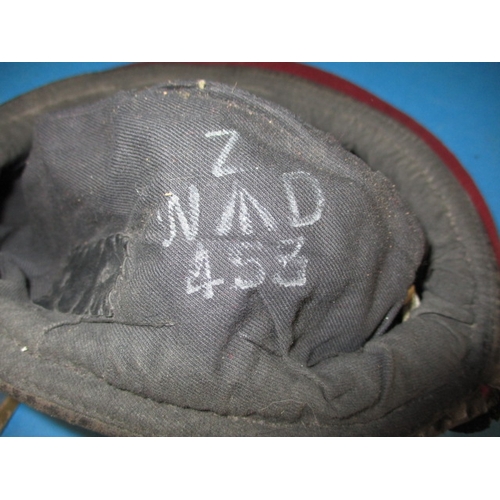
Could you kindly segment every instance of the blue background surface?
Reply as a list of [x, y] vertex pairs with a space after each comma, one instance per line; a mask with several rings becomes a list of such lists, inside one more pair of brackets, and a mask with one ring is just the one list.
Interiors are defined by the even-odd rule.
[[[362, 87], [410, 116], [434, 134], [453, 153], [472, 176], [488, 205], [498, 228], [500, 221], [500, 64], [460, 63], [307, 63], [312, 66], [333, 73]], [[81, 74], [114, 68], [126, 63], [0, 63], [0, 104], [35, 88], [57, 80]], [[90, 436], [94, 434], [46, 416], [24, 405], [20, 405], [1, 436]], [[500, 424], [496, 423], [487, 430], [474, 436], [500, 436]], [[450, 432], [446, 436], [458, 435]]]

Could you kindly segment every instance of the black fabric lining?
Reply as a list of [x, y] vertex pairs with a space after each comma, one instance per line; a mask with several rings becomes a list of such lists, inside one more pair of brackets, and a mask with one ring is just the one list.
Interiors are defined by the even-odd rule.
[[[127, 238], [117, 234], [86, 245], [75, 248], [63, 270], [62, 274], [54, 284], [50, 294], [41, 298], [38, 304], [48, 309], [57, 309], [61, 312], [82, 315], [113, 317], [113, 311], [109, 297], [122, 270], [126, 256]], [[92, 272], [89, 277], [89, 268]]]
[[[440, 200], [440, 205], [444, 210], [448, 222], [449, 227], [455, 236], [454, 242], [459, 244], [463, 252], [467, 262], [472, 262], [468, 249], [463, 240], [454, 220], [455, 217], [443, 191], [438, 189], [433, 181], [435, 177], [429, 169], [419, 170], [416, 165], [420, 162], [418, 158], [408, 156], [406, 152], [400, 149], [400, 155], [408, 159], [405, 164], [405, 168], [411, 170], [406, 177], [420, 177], [424, 179], [427, 186], [434, 194], [434, 198]], [[414, 147], [421, 148], [427, 146], [417, 137], [406, 130], [404, 132], [406, 141], [409, 141]], [[432, 267], [438, 256], [436, 256], [436, 248], [431, 244], [428, 251], [432, 259], [423, 269], [427, 268], [427, 273]], [[385, 130], [395, 127], [395, 123], [388, 117], [381, 115], [380, 120], [384, 122], [381, 127]], [[475, 274], [472, 276], [474, 280], [474, 293], [472, 294], [472, 300], [467, 304], [475, 306], [475, 299], [477, 287], [477, 278]], [[369, 160], [358, 150], [357, 155], [370, 165]], [[366, 113], [377, 113], [368, 108]], [[363, 119], [358, 116], [358, 120]], [[398, 143], [395, 142], [396, 148]]]
[[[46, 388], [36, 383], [36, 379], [32, 380], [33, 387], [30, 392], [36, 391], [44, 396], [37, 396], [20, 390], [0, 379], [0, 389], [4, 392], [11, 394], [19, 400], [49, 413], [54, 417], [65, 418], [70, 422], [101, 433], [112, 436], [128, 436], [157, 435], [153, 433], [149, 434], [138, 433], [130, 430], [130, 426], [125, 421], [119, 424], [115, 421], [93, 417], [81, 410], [74, 411], [73, 401], [59, 394], [55, 397], [61, 402], [54, 403], [49, 400], [55, 395], [46, 395]], [[79, 376], [90, 379], [92, 385], [99, 384], [104, 384], [115, 392], [130, 394], [134, 397], [148, 401], [165, 408], [180, 409], [168, 403], [161, 403], [113, 386], [104, 379], [69, 362], [63, 363], [53, 363], [49, 360], [41, 357], [28, 350], [23, 355], [28, 355], [42, 363], [57, 367], [63, 366]], [[222, 415], [206, 410], [201, 410], [185, 409], [202, 414], [210, 414], [217, 418], [222, 418], [226, 420], [245, 421], [258, 427], [262, 426], [266, 431], [256, 431], [255, 435], [276, 435], [276, 429], [293, 429], [298, 426], [303, 428], [304, 424], [299, 422], [279, 423], [275, 421], [252, 416], [238, 416]], [[420, 431], [420, 435], [425, 435], [429, 430], [432, 436], [434, 428], [439, 429], [448, 418], [444, 431], [460, 422], [453, 423], [451, 415], [443, 415], [437, 422]], [[356, 422], [352, 423], [342, 419], [336, 419], [336, 425], [346, 428], [364, 428], [363, 423]], [[402, 405], [392, 409], [381, 417], [373, 419], [372, 422], [380, 421], [392, 414], [396, 414], [404, 408], [408, 402]], [[331, 430], [332, 425], [317, 423], [313, 426], [319, 430]], [[411, 400], [412, 404], [432, 398], [432, 393]], [[12, 337], [13, 344], [17, 344], [18, 351], [24, 346]], [[284, 401], [271, 402], [268, 406], [280, 403]], [[443, 386], [439, 386], [433, 392], [438, 392]], [[306, 430], [312, 428], [310, 424], [305, 426]], [[369, 432], [360, 435], [376, 435]], [[327, 432], [323, 435], [332, 435]], [[51, 407], [52, 411], [48, 411]]]
[[[432, 182], [432, 173], [427, 169], [423, 172], [419, 171], [414, 164], [410, 164], [413, 175], [417, 175], [423, 178], [425, 182], [434, 194], [434, 198], [440, 200], [440, 205], [445, 209], [443, 213], [445, 214], [448, 224], [456, 239], [460, 244], [463, 253], [468, 262], [473, 262], [470, 258], [469, 250], [466, 244], [461, 239], [462, 234], [459, 230], [454, 219], [453, 210], [447, 202], [444, 193], [437, 188]], [[474, 288], [471, 301], [467, 304], [473, 306], [474, 322], [472, 326], [477, 327], [476, 309], [478, 308], [477, 299], [477, 271], [472, 273]], [[421, 148], [419, 139], [409, 134], [410, 139], [414, 141]], [[493, 315], [493, 311], [491, 311], [488, 318], [494, 323], [498, 321]], [[404, 402], [400, 407], [392, 409], [390, 413], [398, 410], [407, 404]], [[425, 395], [420, 398], [417, 398], [413, 401], [425, 400], [429, 395]], [[272, 422], [266, 422], [266, 426], [272, 426]], [[117, 392], [123, 390], [113, 387]], [[387, 118], [387, 123], [391, 122]], [[435, 249], [431, 247], [431, 252]], [[434, 392], [439, 392], [436, 388]], [[352, 426], [360, 425], [356, 423]], [[57, 366], [56, 362], [53, 366]], [[89, 372], [85, 374], [91, 375]], [[379, 420], [383, 418], [381, 416]]]

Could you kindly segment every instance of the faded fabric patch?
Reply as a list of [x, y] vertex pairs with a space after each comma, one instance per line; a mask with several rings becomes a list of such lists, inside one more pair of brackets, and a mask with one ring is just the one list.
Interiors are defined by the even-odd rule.
[[[349, 389], [350, 378], [325, 391], [322, 368], [335, 356], [360, 350], [370, 339], [385, 332], [401, 308], [423, 255], [424, 237], [419, 224], [385, 176], [374, 171], [329, 136], [301, 122], [288, 111], [245, 92], [218, 84], [174, 83], [135, 92], [121, 92], [103, 101], [46, 115], [36, 125], [33, 148], [21, 181], [31, 222], [28, 234], [33, 252], [14, 257], [29, 279], [32, 300], [48, 309], [66, 313], [70, 324], [76, 315], [83, 316], [62, 335], [55, 328], [42, 339], [39, 352], [53, 361], [68, 360], [118, 388], [159, 402], [226, 415], [255, 415], [292, 421], [306, 414], [321, 422], [332, 418], [331, 400]], [[379, 377], [385, 363], [377, 352], [366, 375], [371, 379]], [[371, 403], [360, 397], [359, 408]]]
[[41, 298], [38, 303], [47, 308], [74, 314], [113, 317], [113, 310], [110, 301], [110, 295], [114, 288], [117, 279], [121, 272], [126, 255], [126, 249], [127, 239], [120, 235], [113, 235], [93, 243], [76, 247], [64, 268], [61, 275], [54, 284], [50, 294]]

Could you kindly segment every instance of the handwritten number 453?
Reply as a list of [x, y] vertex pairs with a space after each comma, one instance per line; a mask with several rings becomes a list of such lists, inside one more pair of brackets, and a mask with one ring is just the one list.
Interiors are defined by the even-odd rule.
[[[306, 284], [306, 271], [308, 260], [305, 256], [299, 255], [305, 239], [301, 236], [296, 238], [278, 241], [276, 253], [271, 260], [274, 262], [273, 269], [267, 271], [259, 258], [262, 248], [261, 243], [240, 242], [231, 247], [229, 261], [237, 270], [237, 274], [234, 280], [234, 288], [244, 290], [258, 287], [263, 284], [269, 275], [273, 283], [283, 287], [289, 287], [302, 286]], [[197, 242], [193, 265], [189, 272], [186, 291], [189, 295], [200, 291], [207, 300], [214, 297], [214, 287], [225, 284], [223, 278], [213, 279], [209, 254], [201, 242]]]

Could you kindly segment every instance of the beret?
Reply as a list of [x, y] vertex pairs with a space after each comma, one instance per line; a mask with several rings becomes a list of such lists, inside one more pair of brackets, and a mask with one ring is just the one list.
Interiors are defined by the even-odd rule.
[[[13, 186], [4, 196], [0, 246], [0, 389], [47, 412], [101, 433], [113, 435], [398, 435], [437, 434], [486, 412], [496, 403], [498, 380], [498, 268], [490, 240], [474, 205], [442, 157], [410, 129], [397, 120], [338, 89], [282, 72], [247, 66], [157, 65], [132, 67], [55, 83], [0, 107], [0, 149], [2, 173]], [[416, 293], [403, 321], [402, 307], [411, 284]]]

